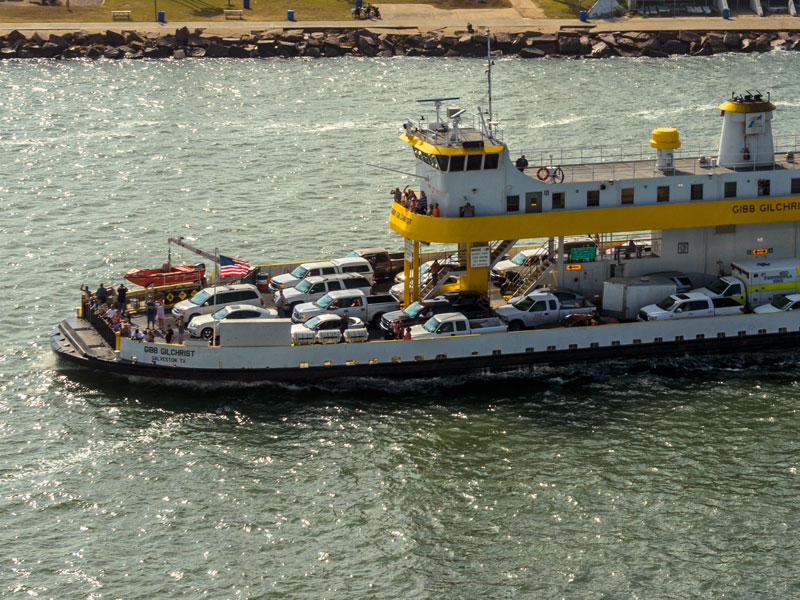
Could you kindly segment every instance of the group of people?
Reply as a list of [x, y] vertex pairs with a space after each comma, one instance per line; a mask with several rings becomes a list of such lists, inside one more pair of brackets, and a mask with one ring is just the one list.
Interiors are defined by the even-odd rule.
[[184, 325], [182, 319], [176, 320], [177, 336], [173, 328], [165, 326], [165, 308], [163, 302], [150, 297], [145, 301], [146, 327], [143, 333], [139, 327], [133, 328], [130, 314], [128, 310], [127, 299], [128, 288], [122, 282], [116, 290], [111, 286], [106, 288], [102, 282], [94, 293], [87, 285], [82, 285], [80, 289], [86, 295], [86, 302], [92, 314], [101, 319], [115, 332], [124, 337], [140, 341], [155, 342], [156, 322], [167, 343], [184, 343]]
[[369, 19], [373, 17], [377, 19], [381, 18], [380, 11], [378, 7], [368, 3], [366, 7], [362, 7], [359, 2], [356, 7], [350, 10], [354, 18], [365, 18]]
[[412, 212], [418, 214], [439, 217], [440, 213], [438, 203], [429, 203], [425, 191], [421, 190], [418, 197], [414, 190], [408, 185], [401, 191], [398, 186], [389, 193], [393, 196], [395, 202]]
[[85, 295], [88, 308], [94, 316], [104, 321], [111, 330], [124, 336], [130, 335], [131, 327], [130, 315], [127, 310], [127, 289], [123, 282], [115, 291], [113, 286], [106, 288], [102, 282], [94, 292], [85, 284], [79, 288]]
[[393, 335], [395, 340], [411, 340], [411, 327], [403, 327], [402, 323], [398, 320], [393, 323], [392, 330]]

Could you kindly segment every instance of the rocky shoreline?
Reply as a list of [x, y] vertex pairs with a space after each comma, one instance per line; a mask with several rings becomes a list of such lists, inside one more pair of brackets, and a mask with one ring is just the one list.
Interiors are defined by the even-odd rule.
[[[325, 57], [355, 56], [378, 57], [406, 56], [483, 57], [486, 52], [486, 33], [457, 32], [453, 35], [434, 32], [408, 34], [375, 32], [367, 29], [337, 30], [270, 29], [231, 37], [204, 35], [201, 30], [190, 31], [183, 27], [173, 34], [106, 31], [102, 33], [77, 32], [60, 35], [51, 34], [46, 38], [37, 33], [27, 36], [16, 30], [0, 38], [0, 59], [21, 58], [85, 58], [98, 59], [184, 58]], [[553, 34], [530, 31], [513, 34], [501, 32], [491, 34], [493, 54], [524, 58], [561, 57], [665, 57], [679, 55], [703, 56], [729, 52], [765, 52], [778, 48], [792, 51], [800, 50], [800, 32], [792, 31], [753, 32], [713, 31], [702, 34], [690, 31], [627, 32], [591, 33], [580, 30], [566, 30]]]

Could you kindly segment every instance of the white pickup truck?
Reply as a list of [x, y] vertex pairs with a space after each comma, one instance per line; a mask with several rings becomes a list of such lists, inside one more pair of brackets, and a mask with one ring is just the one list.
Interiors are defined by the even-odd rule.
[[706, 317], [743, 314], [745, 307], [732, 298], [710, 298], [702, 293], [696, 292], [686, 292], [688, 293], [673, 294], [658, 303], [645, 306], [640, 310], [637, 320], [644, 321], [667, 320], [672, 319]]
[[411, 339], [418, 339], [477, 334], [507, 332], [507, 326], [499, 319], [495, 317], [470, 319], [459, 313], [443, 313], [432, 317], [422, 325], [415, 325], [411, 327]]
[[358, 317], [364, 322], [379, 326], [381, 317], [384, 313], [400, 309], [401, 305], [389, 294], [369, 296], [361, 290], [356, 289], [330, 292], [313, 303], [303, 303], [296, 306], [292, 314], [292, 322], [301, 323], [312, 317], [325, 314], [345, 315], [349, 317]]
[[508, 304], [498, 307], [495, 312], [500, 319], [507, 323], [510, 330], [515, 331], [525, 328], [533, 328], [556, 324], [560, 322], [562, 318], [570, 314], [590, 314], [596, 312], [596, 307], [584, 299], [570, 301], [563, 303], [555, 294], [538, 292], [534, 291], [530, 294], [512, 299]]

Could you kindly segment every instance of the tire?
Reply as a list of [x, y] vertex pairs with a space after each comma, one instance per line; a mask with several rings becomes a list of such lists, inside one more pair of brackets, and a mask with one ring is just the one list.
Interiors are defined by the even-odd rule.
[[186, 322], [187, 326], [197, 315], [198, 314], [194, 313], [187, 318]]
[[509, 325], [509, 330], [512, 331], [519, 331], [523, 329], [523, 325], [522, 321], [518, 320], [513, 320]]
[[371, 322], [372, 326], [377, 329], [380, 328], [381, 319], [383, 315], [383, 313], [381, 313], [374, 316]]
[[212, 327], [207, 327], [201, 330], [200, 337], [205, 340], [210, 340], [212, 339], [214, 335], [214, 331]]

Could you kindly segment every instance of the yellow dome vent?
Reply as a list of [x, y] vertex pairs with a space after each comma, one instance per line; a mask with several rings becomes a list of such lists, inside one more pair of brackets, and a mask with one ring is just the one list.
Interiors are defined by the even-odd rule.
[[678, 131], [674, 128], [655, 128], [652, 133], [652, 138], [649, 143], [650, 147], [660, 150], [668, 150], [677, 149], [681, 147]]

